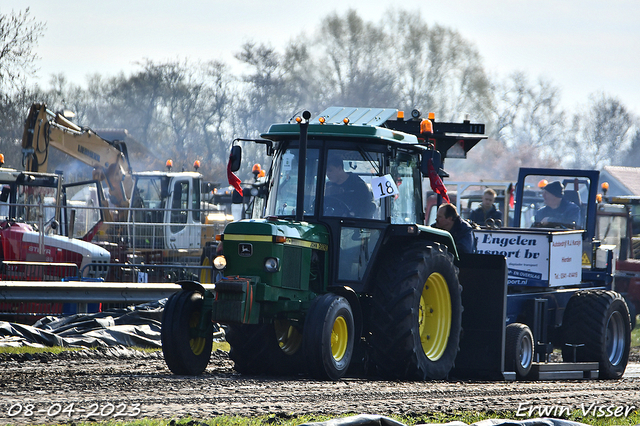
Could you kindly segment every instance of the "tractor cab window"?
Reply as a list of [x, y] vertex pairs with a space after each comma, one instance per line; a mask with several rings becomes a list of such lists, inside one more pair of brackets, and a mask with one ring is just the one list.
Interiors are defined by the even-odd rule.
[[16, 217], [32, 225], [39, 225], [41, 218], [46, 225], [55, 218], [56, 203], [57, 195], [57, 189], [52, 187], [34, 186], [24, 185], [18, 184], [16, 192], [17, 199], [16, 208]]
[[[275, 164], [276, 168], [275, 173], [276, 178], [274, 183], [275, 187], [271, 191], [275, 193], [275, 197], [271, 196], [268, 200], [267, 211], [278, 216], [293, 216], [296, 214], [297, 204], [299, 150], [296, 148], [291, 148], [284, 151]], [[313, 213], [317, 182], [319, 150], [315, 149], [307, 149], [305, 173], [304, 203], [303, 207], [304, 215], [312, 215]]]
[[398, 191], [396, 195], [390, 197], [391, 206], [390, 215], [392, 224], [418, 223], [418, 215], [421, 211], [420, 178], [418, 156], [400, 152], [391, 161], [391, 176], [395, 182]]
[[372, 190], [372, 179], [380, 175], [382, 163], [382, 154], [378, 153], [353, 150], [343, 150], [332, 149], [328, 150], [324, 188], [323, 215], [328, 216], [350, 217], [379, 220], [383, 218], [383, 211], [381, 207], [383, 198], [374, 198]]

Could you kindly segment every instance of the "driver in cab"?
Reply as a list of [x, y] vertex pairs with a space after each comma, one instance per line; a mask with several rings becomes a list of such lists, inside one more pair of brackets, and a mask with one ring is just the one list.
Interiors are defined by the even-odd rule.
[[325, 215], [332, 216], [342, 216], [364, 218], [372, 218], [376, 207], [373, 201], [373, 196], [371, 191], [365, 182], [355, 173], [345, 172], [342, 159], [336, 156], [331, 156], [328, 158], [326, 174], [328, 180], [325, 187], [324, 209]]
[[564, 188], [561, 182], [554, 181], [543, 187], [543, 198], [545, 205], [536, 213], [535, 222], [543, 226], [554, 226], [559, 224], [571, 228], [575, 228], [580, 222], [580, 207], [574, 203], [564, 199]]

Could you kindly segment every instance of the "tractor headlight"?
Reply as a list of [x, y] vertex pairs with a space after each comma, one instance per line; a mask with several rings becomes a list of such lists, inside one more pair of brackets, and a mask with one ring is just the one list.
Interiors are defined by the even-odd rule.
[[226, 266], [226, 259], [225, 257], [221, 255], [222, 256], [217, 256], [213, 261], [213, 265], [216, 270], [223, 270]]
[[271, 273], [276, 272], [279, 270], [279, 260], [276, 258], [267, 258], [265, 261], [265, 269], [266, 271]]

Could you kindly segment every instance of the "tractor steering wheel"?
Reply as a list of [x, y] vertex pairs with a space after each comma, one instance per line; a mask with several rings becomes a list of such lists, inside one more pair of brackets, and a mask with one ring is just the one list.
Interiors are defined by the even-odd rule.
[[336, 196], [332, 195], [325, 195], [324, 202], [324, 215], [329, 216], [351, 216], [352, 210], [350, 206], [344, 201]]

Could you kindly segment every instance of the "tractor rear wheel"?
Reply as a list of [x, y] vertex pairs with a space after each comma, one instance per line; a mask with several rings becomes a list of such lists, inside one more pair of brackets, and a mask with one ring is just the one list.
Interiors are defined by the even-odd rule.
[[517, 377], [522, 379], [527, 377], [531, 370], [534, 354], [533, 334], [527, 325], [519, 323], [511, 323], [506, 328], [505, 361], [505, 369], [508, 371], [515, 371]]
[[204, 298], [202, 294], [191, 290], [182, 290], [172, 295], [168, 300], [163, 312], [161, 334], [162, 348], [167, 366], [174, 374], [185, 375], [199, 375], [206, 369], [212, 352], [213, 330], [213, 324], [210, 320], [203, 326], [204, 330], [199, 329]]
[[386, 379], [415, 380], [444, 379], [453, 367], [458, 350], [461, 330], [461, 290], [452, 256], [443, 245], [436, 243], [420, 243], [392, 253], [378, 271], [373, 293], [370, 322], [371, 326], [370, 346], [372, 359], [379, 374]]
[[307, 371], [311, 377], [320, 380], [338, 380], [346, 374], [350, 364], [354, 348], [354, 336], [355, 332], [353, 314], [351, 306], [345, 298], [332, 293], [327, 293], [314, 299], [308, 311], [303, 332], [303, 345]]
[[290, 321], [284, 320], [277, 320], [272, 324], [261, 324], [257, 325], [245, 324], [239, 324], [229, 325], [225, 338], [230, 345], [229, 357], [235, 362], [235, 370], [242, 374], [249, 374], [296, 375], [302, 371], [301, 356], [302, 335]]
[[562, 327], [565, 345], [562, 349], [563, 359], [573, 361], [575, 350], [575, 360], [581, 362], [599, 362], [599, 379], [619, 379], [625, 371], [628, 361], [631, 341], [629, 311], [627, 306], [622, 296], [616, 292], [603, 290], [589, 290], [579, 292], [572, 296], [567, 305], [564, 314]]

